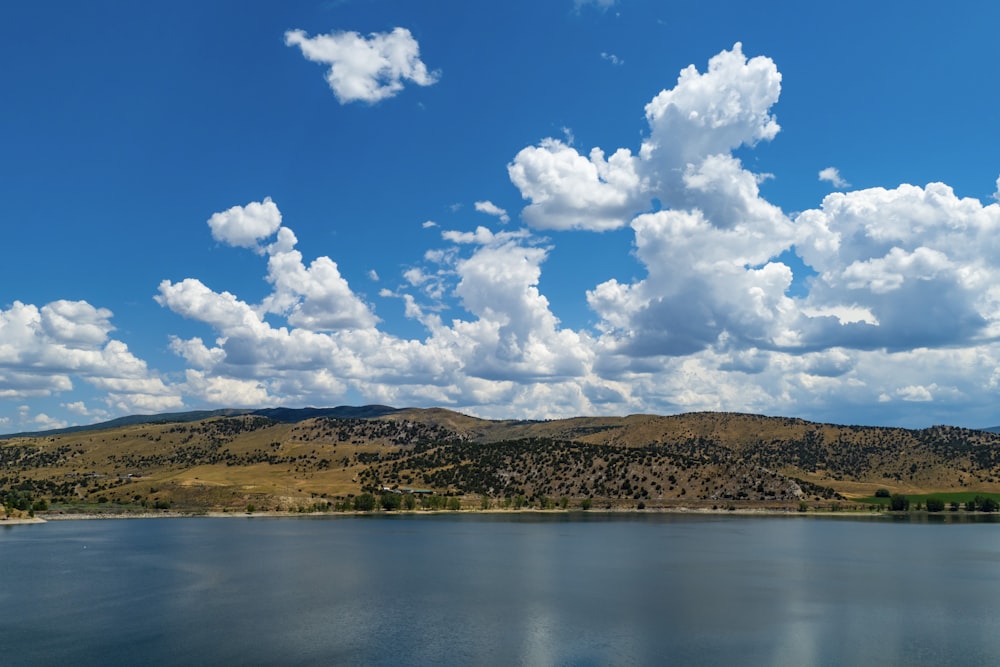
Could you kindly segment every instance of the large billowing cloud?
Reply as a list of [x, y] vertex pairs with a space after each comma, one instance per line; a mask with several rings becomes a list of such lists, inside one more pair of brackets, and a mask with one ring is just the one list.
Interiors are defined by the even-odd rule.
[[20, 400], [31, 397], [43, 397], [69, 391], [74, 387], [74, 377], [105, 393], [105, 405], [114, 412], [131, 411], [158, 411], [182, 406], [180, 394], [147, 369], [145, 362], [133, 355], [122, 341], [109, 338], [112, 314], [108, 309], [97, 308], [84, 301], [59, 300], [40, 307], [15, 301], [7, 310], [0, 309], [0, 398]]
[[[827, 196], [821, 207], [791, 218], [761, 197], [758, 186], [764, 176], [749, 173], [731, 151], [775, 138], [780, 126], [770, 110], [779, 97], [781, 77], [772, 61], [766, 57], [745, 58], [740, 44], [712, 58], [704, 74], [692, 66], [682, 72], [675, 87], [657, 94], [645, 109], [650, 132], [635, 154], [628, 148], [615, 149], [620, 171], [631, 178], [614, 180], [600, 150], [593, 148], [591, 160], [552, 138], [520, 152], [509, 167], [512, 181], [530, 203], [521, 216], [535, 228], [602, 230], [631, 224], [637, 256], [648, 275], [629, 284], [610, 279], [588, 291], [588, 302], [600, 318], [595, 368], [601, 377], [627, 380], [640, 403], [679, 408], [733, 408], [797, 414], [807, 402], [817, 411], [823, 403], [914, 401], [933, 397], [942, 406], [996, 390], [993, 374], [998, 315], [996, 232], [1000, 207], [958, 197], [944, 184], [868, 190]], [[963, 358], [962, 373], [945, 373], [951, 382], [928, 383], [913, 371], [924, 357], [936, 373], [944, 373], [941, 356]], [[794, 271], [780, 258], [797, 252], [809, 269], [807, 297], [790, 297]], [[838, 187], [849, 186], [832, 167], [819, 173]], [[664, 209], [649, 214], [649, 199], [657, 199]]]
[[978, 200], [960, 198], [945, 184], [934, 183], [921, 187], [906, 184], [890, 190], [879, 188], [828, 195], [820, 209], [805, 211], [796, 218], [800, 238], [796, 245], [804, 260], [817, 272], [809, 294], [803, 301], [803, 310], [812, 314], [850, 308], [867, 314], [863, 321], [846, 323], [830, 317], [814, 317], [803, 323], [803, 343], [815, 347], [841, 345], [863, 349], [907, 350], [925, 347], [972, 345], [994, 341], [1000, 333], [1000, 241], [1000, 205], [983, 206]]
[[[353, 292], [331, 259], [321, 256], [305, 266], [294, 235], [268, 200], [216, 215], [233, 221], [215, 238], [266, 254], [272, 293], [256, 306], [191, 279], [160, 285], [160, 303], [219, 332], [215, 343], [174, 338], [172, 346], [190, 365], [185, 390], [204, 402], [226, 394], [244, 403], [329, 402], [349, 394], [392, 404], [453, 405], [486, 416], [554, 416], [578, 413], [715, 409], [822, 415], [827, 406], [852, 406], [861, 414], [875, 406], [932, 402], [939, 410], [996, 391], [1000, 302], [997, 237], [1000, 207], [960, 198], [942, 183], [830, 194], [819, 207], [790, 217], [762, 197], [759, 186], [765, 177], [748, 171], [732, 151], [776, 137], [780, 127], [770, 111], [780, 95], [781, 77], [770, 58], [744, 56], [740, 44], [711, 58], [706, 72], [685, 68], [674, 87], [656, 94], [645, 109], [648, 133], [636, 149], [592, 150], [584, 155], [565, 142], [548, 138], [519, 152], [508, 167], [511, 180], [529, 202], [521, 218], [536, 229], [600, 231], [630, 226], [644, 275], [627, 283], [612, 279], [587, 290], [586, 299], [598, 318], [592, 331], [563, 328], [538, 285], [551, 246], [528, 229], [494, 232], [482, 226], [471, 232], [441, 231], [442, 244], [404, 272], [405, 283], [380, 295], [403, 300], [406, 315], [425, 326], [426, 338], [406, 341], [382, 330], [370, 306]], [[266, 224], [251, 223], [245, 212], [273, 208]], [[476, 209], [500, 217], [501, 209], [481, 200]], [[284, 318], [284, 326], [271, 325], [265, 316]], [[807, 288], [792, 295], [795, 280]], [[840, 175], [824, 169], [827, 181]]]
[[[215, 213], [207, 224], [218, 242], [259, 252], [271, 291], [256, 304], [195, 277], [161, 283], [156, 299], [166, 309], [211, 328], [214, 338], [170, 336], [170, 348], [187, 364], [182, 378], [168, 387], [111, 334], [111, 313], [82, 302], [56, 302], [40, 308], [17, 303], [0, 314], [0, 390], [13, 398], [67, 392], [77, 376], [130, 406], [169, 404], [182, 392], [186, 405], [320, 405], [352, 400], [400, 405], [446, 405], [487, 417], [554, 417], [578, 414], [734, 410], [867, 422], [945, 423], [959, 406], [969, 422], [990, 423], [1000, 384], [1000, 205], [960, 197], [942, 183], [832, 193], [815, 207], [790, 216], [761, 196], [762, 176], [747, 169], [733, 151], [775, 139], [780, 128], [772, 110], [781, 91], [781, 76], [770, 58], [745, 56], [740, 44], [711, 58], [704, 73], [692, 66], [645, 106], [646, 134], [637, 146], [579, 152], [569, 143], [547, 138], [518, 152], [508, 166], [509, 177], [527, 201], [519, 229], [489, 200], [476, 200], [476, 210], [496, 217], [501, 229], [439, 230], [439, 242], [403, 270], [397, 286], [382, 269], [380, 298], [399, 300], [406, 316], [423, 327], [423, 335], [408, 339], [389, 333], [369, 300], [355, 291], [329, 256], [306, 261], [275, 203], [267, 199]], [[545, 263], [556, 241], [540, 237], [537, 230], [612, 231], [632, 233], [639, 276], [596, 283], [584, 295], [596, 319], [591, 326], [573, 330], [560, 322], [542, 288]], [[337, 87], [354, 76], [358, 90], [387, 90], [351, 98], [372, 100], [397, 88], [358, 68], [337, 69]], [[840, 172], [825, 170], [825, 179], [836, 185]]]
[[[607, 173], [570, 147], [551, 139], [521, 151], [510, 166], [511, 180], [531, 202], [522, 216], [535, 227], [604, 230], [629, 222], [635, 236], [636, 256], [646, 269], [647, 276], [626, 284], [612, 279], [588, 291], [588, 302], [599, 317], [601, 368], [646, 368], [657, 358], [685, 357], [711, 351], [744, 357], [752, 349], [796, 355], [833, 348], [895, 351], [992, 341], [998, 332], [995, 247], [998, 207], [959, 197], [941, 183], [829, 195], [820, 209], [804, 211], [793, 220], [759, 195], [760, 176], [747, 171], [731, 151], [775, 138], [780, 126], [770, 110], [780, 95], [781, 77], [771, 59], [745, 57], [739, 45], [712, 58], [704, 74], [692, 66], [682, 72], [675, 87], [658, 93], [645, 108], [650, 133], [634, 156], [626, 147], [614, 152], [635, 178], [616, 188]], [[788, 296], [795, 276], [781, 257], [796, 251], [814, 274], [807, 297]], [[836, 170], [824, 169], [820, 176], [846, 187]], [[663, 210], [642, 213], [647, 199], [658, 199]], [[558, 170], [550, 165], [576, 165]]]
[[[588, 158], [553, 138], [519, 152], [509, 167], [511, 179], [530, 203], [521, 214], [525, 221], [537, 228], [606, 230], [630, 224], [636, 236], [636, 255], [649, 271], [644, 279], [626, 285], [612, 279], [588, 292], [589, 305], [600, 315], [604, 351], [634, 357], [690, 355], [716, 344], [724, 334], [728, 345], [754, 344], [770, 347], [788, 344], [795, 307], [785, 295], [792, 280], [791, 269], [773, 259], [794, 245], [795, 227], [779, 208], [760, 198], [759, 176], [746, 170], [731, 150], [773, 138], [780, 128], [769, 110], [780, 94], [781, 77], [770, 58], [747, 58], [738, 44], [712, 58], [705, 74], [690, 66], [682, 72], [675, 87], [659, 93], [644, 107], [649, 133], [636, 153], [620, 147], [606, 161], [602, 150], [594, 148]], [[664, 210], [646, 214], [655, 198]]]
[[762, 56], [747, 59], [742, 52], [742, 45], [738, 42], [731, 50], [722, 52], [710, 59], [707, 72], [701, 74], [693, 64], [682, 71], [674, 88], [661, 91], [646, 106], [645, 110], [651, 133], [642, 146], [642, 159], [661, 163], [660, 173], [667, 175], [673, 170], [697, 163], [707, 156], [726, 153], [742, 145], [752, 146], [760, 141], [774, 139], [780, 128], [769, 109], [777, 102], [781, 88], [781, 76], [772, 60]]
[[585, 158], [574, 149], [558, 140], [544, 139], [537, 147], [528, 147], [519, 152], [508, 168], [511, 180], [532, 203], [521, 212], [525, 221], [539, 229], [587, 229], [599, 231], [618, 228], [625, 225], [641, 201], [644, 186], [637, 170], [636, 160], [627, 149], [621, 149], [607, 159], [601, 150], [596, 148]]
[[420, 58], [418, 44], [408, 29], [398, 27], [387, 33], [373, 33], [366, 38], [356, 32], [337, 32], [309, 37], [301, 30], [291, 30], [285, 33], [285, 44], [298, 47], [307, 59], [329, 66], [327, 82], [341, 104], [357, 101], [372, 103], [394, 96], [402, 90], [406, 81], [425, 87], [434, 83], [440, 78], [438, 73], [429, 71]]
[[[268, 256], [268, 279], [275, 288], [259, 305], [248, 304], [229, 292], [215, 292], [195, 278], [161, 283], [157, 302], [180, 315], [209, 325], [219, 336], [211, 346], [199, 338], [172, 338], [171, 348], [191, 366], [183, 387], [190, 396], [212, 404], [224, 394], [237, 404], [271, 404], [279, 402], [327, 403], [353, 391], [371, 400], [408, 404], [477, 405], [499, 413], [519, 397], [534, 402], [544, 389], [526, 390], [525, 384], [553, 385], [543, 393], [553, 395], [552, 403], [534, 404], [533, 414], [546, 415], [552, 410], [584, 411], [589, 405], [578, 383], [589, 372], [590, 342], [586, 335], [561, 328], [537, 286], [547, 249], [532, 243], [525, 232], [494, 233], [481, 227], [474, 233], [442, 232], [447, 249], [427, 254], [438, 267], [436, 288], [419, 291], [420, 302], [412, 294], [403, 294], [409, 316], [425, 324], [429, 333], [425, 340], [404, 340], [379, 330], [373, 312], [352, 291], [330, 258], [320, 256], [305, 268], [292, 230], [282, 226], [264, 250]], [[436, 314], [446, 290], [473, 318], [446, 323]], [[408, 273], [412, 287], [426, 287], [431, 270], [413, 269]], [[264, 317], [268, 314], [282, 316], [288, 326], [273, 326]]]
[[[607, 159], [603, 150], [595, 147], [586, 157], [561, 141], [550, 138], [519, 152], [508, 168], [512, 182], [530, 203], [521, 214], [526, 222], [540, 229], [581, 229], [599, 231], [622, 227], [639, 211], [647, 210], [653, 197], [670, 206], [689, 207], [750, 206], [756, 197], [756, 185], [747, 187], [744, 181], [753, 179], [730, 154], [733, 149], [774, 138], [780, 127], [769, 111], [780, 95], [781, 77], [772, 61], [766, 57], [745, 58], [740, 43], [710, 59], [708, 71], [700, 74], [693, 65], [682, 71], [674, 88], [661, 91], [644, 107], [649, 133], [635, 156], [629, 148], [619, 148]], [[736, 219], [713, 216], [717, 225], [733, 224]], [[733, 186], [728, 180], [734, 176], [741, 182]]]
[[264, 301], [263, 308], [265, 312], [286, 315], [290, 325], [310, 330], [332, 330], [350, 328], [370, 328], [377, 319], [367, 305], [353, 293], [347, 282], [339, 272], [337, 264], [327, 257], [316, 258], [307, 268], [303, 263], [301, 253], [294, 248], [298, 240], [289, 228], [281, 228], [278, 233], [276, 241], [267, 248], [269, 270], [267, 280], [274, 285], [274, 292]]

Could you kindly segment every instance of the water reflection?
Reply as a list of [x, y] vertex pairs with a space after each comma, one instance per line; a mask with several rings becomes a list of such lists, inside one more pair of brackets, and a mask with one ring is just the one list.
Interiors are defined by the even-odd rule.
[[993, 618], [994, 601], [1000, 589], [1000, 534], [992, 519], [944, 514], [940, 518], [844, 520], [658, 515], [457, 515], [331, 520], [262, 519], [66, 522], [0, 532], [0, 607], [9, 610], [4, 635], [9, 664], [71, 662], [82, 665], [134, 662], [139, 654], [145, 664], [607, 664], [989, 664], [1000, 652], [1000, 628]]

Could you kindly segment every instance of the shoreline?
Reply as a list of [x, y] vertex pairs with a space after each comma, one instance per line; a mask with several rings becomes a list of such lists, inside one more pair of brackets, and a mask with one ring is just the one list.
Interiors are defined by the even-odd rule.
[[45, 524], [46, 523], [45, 519], [40, 517], [18, 518], [6, 517], [8, 518], [0, 519], [0, 527], [7, 525]]
[[20, 519], [0, 520], [0, 525], [20, 523], [26, 524], [56, 521], [89, 520], [216, 518], [312, 518], [395, 517], [493, 515], [564, 515], [576, 517], [590, 515], [639, 516], [648, 515], [733, 516], [805, 517], [885, 518], [893, 515], [888, 512], [854, 511], [816, 511], [802, 512], [792, 509], [762, 508], [713, 509], [709, 508], [676, 507], [672, 508], [624, 509], [547, 509], [500, 509], [391, 511], [305, 512], [256, 511], [251, 513], [243, 511], [141, 512], [89, 512], [48, 514], [32, 519]]

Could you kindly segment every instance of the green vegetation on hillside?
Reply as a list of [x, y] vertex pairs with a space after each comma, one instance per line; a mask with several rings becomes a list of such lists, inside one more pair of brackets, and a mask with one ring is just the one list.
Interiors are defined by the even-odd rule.
[[771, 506], [793, 510], [814, 507], [841, 508], [852, 499], [862, 507], [888, 506], [897, 495], [930, 511], [971, 503], [987, 508], [1000, 497], [1000, 435], [945, 426], [919, 431], [819, 424], [799, 420], [707, 412], [667, 417], [646, 415], [543, 421], [484, 421], [444, 410], [386, 410], [371, 418], [318, 417], [291, 424], [259, 414], [226, 416], [191, 422], [145, 422], [108, 429], [0, 441], [0, 499], [24, 512], [44, 506], [188, 511], [205, 509], [311, 511], [365, 508], [400, 511], [427, 509], [704, 507]]

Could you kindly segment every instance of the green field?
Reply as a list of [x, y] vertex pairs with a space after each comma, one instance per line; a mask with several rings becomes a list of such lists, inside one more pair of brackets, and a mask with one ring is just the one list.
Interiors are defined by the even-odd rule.
[[[920, 503], [926, 503], [926, 499], [938, 499], [942, 501], [947, 505], [953, 502], [957, 502], [963, 505], [967, 502], [974, 500], [977, 497], [987, 497], [1000, 502], [1000, 494], [996, 493], [991, 493], [971, 491], [963, 491], [961, 492], [946, 492], [922, 494], [904, 494], [911, 504]], [[887, 505], [891, 498], [869, 496], [856, 499], [857, 503]]]

